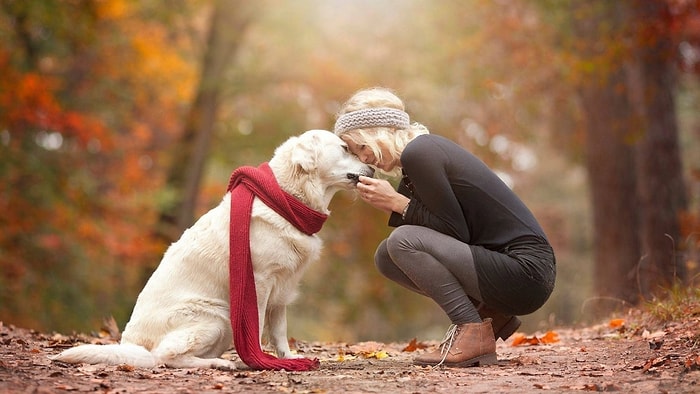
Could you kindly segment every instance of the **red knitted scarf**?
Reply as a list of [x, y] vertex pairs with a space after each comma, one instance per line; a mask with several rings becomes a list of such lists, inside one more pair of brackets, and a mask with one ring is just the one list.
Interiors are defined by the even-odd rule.
[[251, 259], [249, 234], [252, 205], [255, 196], [305, 234], [312, 235], [320, 230], [328, 216], [310, 208], [280, 188], [268, 164], [263, 162], [258, 168], [246, 166], [236, 169], [231, 176], [228, 189], [231, 193], [229, 282], [230, 286], [230, 318], [234, 335], [235, 348], [244, 363], [254, 369], [264, 369], [298, 371], [316, 369], [319, 365], [319, 360], [306, 358], [292, 359], [280, 359], [264, 352], [260, 349], [257, 298]]

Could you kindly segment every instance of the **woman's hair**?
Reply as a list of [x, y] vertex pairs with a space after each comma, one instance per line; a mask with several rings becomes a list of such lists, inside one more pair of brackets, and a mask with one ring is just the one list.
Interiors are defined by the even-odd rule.
[[[344, 131], [340, 134], [359, 145], [366, 145], [379, 161], [382, 157], [381, 146], [386, 147], [392, 159], [399, 159], [402, 151], [408, 143], [418, 135], [430, 133], [426, 127], [418, 123], [412, 123], [406, 128], [382, 127], [372, 127], [360, 128]], [[390, 108], [405, 111], [404, 102], [388, 88], [375, 87], [358, 91], [345, 102], [338, 113], [338, 117], [348, 113], [369, 108]], [[393, 173], [388, 175], [397, 175], [398, 169]]]

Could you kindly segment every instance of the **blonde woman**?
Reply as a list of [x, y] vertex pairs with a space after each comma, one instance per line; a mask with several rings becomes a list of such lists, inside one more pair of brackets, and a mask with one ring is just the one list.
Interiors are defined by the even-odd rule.
[[377, 248], [375, 258], [376, 267], [386, 277], [413, 291], [431, 298], [440, 306], [452, 323], [440, 347], [434, 351], [417, 356], [414, 363], [421, 365], [467, 366], [492, 364], [497, 361], [495, 340], [506, 339], [518, 329], [520, 322], [516, 316], [532, 313], [543, 305], [553, 290], [556, 272], [554, 253], [543, 230], [529, 209], [499, 177], [473, 154], [450, 140], [430, 133], [423, 125], [411, 122], [401, 99], [389, 89], [372, 87], [355, 93], [339, 111], [334, 130], [363, 162], [374, 166], [386, 174], [401, 175], [402, 179], [396, 191], [387, 180], [361, 176], [358, 186], [359, 194], [365, 202], [390, 214], [389, 225], [396, 228]]

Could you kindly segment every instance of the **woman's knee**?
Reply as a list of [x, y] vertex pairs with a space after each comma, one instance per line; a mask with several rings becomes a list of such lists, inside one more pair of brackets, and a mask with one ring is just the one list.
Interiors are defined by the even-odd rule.
[[387, 241], [385, 238], [379, 245], [375, 253], [374, 259], [377, 270], [383, 275], [387, 277], [391, 278], [391, 274], [394, 269], [396, 269], [394, 264], [388, 252], [387, 247]]
[[386, 250], [389, 256], [395, 261], [399, 260], [404, 254], [413, 252], [416, 248], [416, 242], [420, 241], [419, 237], [416, 236], [417, 231], [413, 228], [417, 226], [400, 226], [393, 231], [385, 241], [386, 243]]

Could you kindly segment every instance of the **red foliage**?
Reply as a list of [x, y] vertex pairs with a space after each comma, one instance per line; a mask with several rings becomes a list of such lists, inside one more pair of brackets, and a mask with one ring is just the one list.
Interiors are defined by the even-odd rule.
[[0, 124], [4, 127], [13, 135], [21, 139], [23, 134], [39, 131], [60, 132], [64, 138], [75, 138], [78, 143], [84, 147], [92, 140], [99, 141], [102, 149], [106, 149], [112, 146], [111, 139], [103, 123], [92, 115], [64, 109], [56, 98], [60, 84], [56, 78], [29, 71], [23, 73], [13, 69], [9, 63], [7, 54], [0, 52], [0, 73], [5, 76], [0, 81]]

